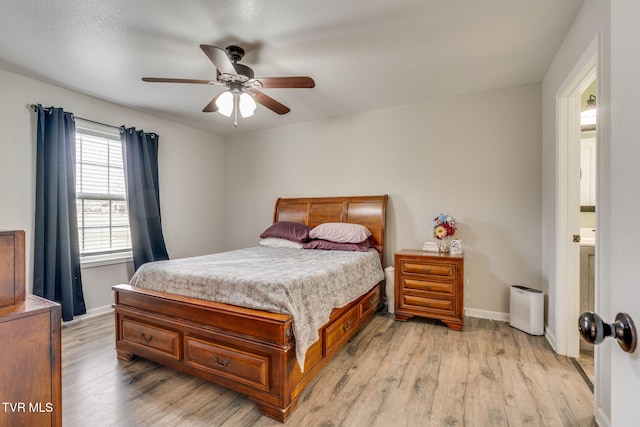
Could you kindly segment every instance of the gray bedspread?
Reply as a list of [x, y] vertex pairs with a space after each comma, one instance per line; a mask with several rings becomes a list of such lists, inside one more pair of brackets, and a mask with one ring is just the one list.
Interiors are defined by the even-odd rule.
[[361, 252], [331, 251], [264, 247], [260, 246], [204, 256], [148, 263], [140, 267], [129, 283], [134, 286], [272, 312], [290, 314], [293, 318], [293, 328], [296, 341], [296, 355], [299, 366], [303, 370], [306, 350], [319, 339], [318, 329], [328, 321], [331, 311], [352, 301], [385, 278], [377, 251]]

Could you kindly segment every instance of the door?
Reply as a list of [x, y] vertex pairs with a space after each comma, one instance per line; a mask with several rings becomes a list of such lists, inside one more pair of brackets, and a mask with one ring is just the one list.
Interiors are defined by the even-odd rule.
[[[608, 213], [611, 229], [611, 261], [610, 288], [611, 312], [606, 314], [614, 317], [617, 312], [628, 312], [638, 328], [640, 321], [640, 132], [638, 125], [640, 115], [640, 105], [637, 98], [640, 93], [640, 79], [637, 74], [640, 67], [640, 51], [637, 47], [637, 41], [640, 36], [636, 17], [640, 16], [640, 3], [636, 0], [611, 0], [611, 184], [610, 193], [611, 209]], [[640, 390], [640, 349], [631, 354], [622, 352], [614, 341], [607, 343], [611, 349], [611, 426], [637, 426], [640, 419], [640, 406], [637, 401]]]
[[[640, 145], [638, 141], [638, 132], [633, 125], [640, 114], [636, 99], [625, 101], [626, 93], [622, 94], [613, 90], [612, 95], [612, 148], [611, 235], [611, 282], [610, 286], [611, 310], [606, 320], [611, 322], [618, 312], [627, 312], [635, 322], [636, 328], [640, 327], [640, 229], [638, 221], [640, 210], [640, 185], [630, 185], [631, 182], [640, 183]], [[640, 390], [640, 349], [631, 354], [622, 352], [615, 342], [611, 342], [611, 382], [612, 426], [637, 426], [640, 419], [640, 407], [637, 403]], [[632, 93], [640, 93], [640, 84], [635, 83], [635, 89], [627, 88]]]

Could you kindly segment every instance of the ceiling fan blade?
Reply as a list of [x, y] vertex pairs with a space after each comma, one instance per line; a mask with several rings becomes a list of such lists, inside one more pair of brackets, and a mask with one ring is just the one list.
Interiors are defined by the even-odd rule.
[[202, 111], [205, 112], [214, 112], [218, 111], [218, 107], [216, 104], [216, 102], [218, 98], [223, 92], [217, 94], [205, 107]]
[[188, 79], [170, 78], [161, 78], [143, 77], [142, 80], [146, 82], [167, 83], [180, 83], [203, 84], [215, 84], [209, 80]]
[[252, 89], [251, 93], [255, 101], [260, 104], [280, 115], [286, 114], [290, 112], [290, 108], [289, 108], [272, 98], [268, 96], [261, 92]]
[[262, 88], [311, 88], [315, 87], [315, 82], [311, 77], [303, 76], [298, 76], [296, 77], [270, 77], [260, 78], [254, 79], [261, 83]]
[[215, 46], [201, 44], [200, 47], [213, 63], [219, 71], [220, 73], [235, 76], [237, 77], [237, 73], [231, 61], [224, 50]]

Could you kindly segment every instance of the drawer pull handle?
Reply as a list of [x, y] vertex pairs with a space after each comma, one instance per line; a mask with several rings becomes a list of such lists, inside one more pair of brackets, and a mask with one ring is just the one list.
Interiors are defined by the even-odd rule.
[[348, 331], [350, 328], [350, 321], [347, 321], [346, 324], [343, 324], [342, 328], [344, 332]]
[[216, 364], [217, 365], [222, 368], [227, 368], [225, 367], [229, 364], [229, 360], [228, 359], [224, 359], [222, 363], [220, 363], [218, 357], [214, 355], [213, 358], [213, 359]]
[[427, 273], [429, 273], [429, 268], [424, 268], [424, 272]]
[[428, 285], [424, 285], [424, 289], [427, 290], [431, 289], [430, 288], [430, 286]]
[[146, 342], [151, 342], [153, 337], [152, 335], [146, 336], [145, 335], [145, 334], [141, 332], [140, 337]]

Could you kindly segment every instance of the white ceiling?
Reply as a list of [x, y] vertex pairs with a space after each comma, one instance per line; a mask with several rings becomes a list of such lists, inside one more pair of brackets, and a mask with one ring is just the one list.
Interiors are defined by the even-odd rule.
[[[333, 116], [410, 104], [437, 98], [518, 85], [540, 82], [584, 0], [181, 0], [0, 0], [0, 67], [44, 81], [222, 135], [322, 119]], [[290, 113], [281, 117], [260, 105], [252, 118], [241, 119], [236, 129], [231, 120], [216, 113], [202, 113], [202, 109], [222, 87], [201, 85], [144, 83], [140, 77], [215, 79], [215, 68], [199, 47], [200, 43], [224, 47], [233, 43], [248, 51], [241, 63], [252, 67], [257, 77], [309, 75], [316, 81], [315, 89], [263, 89], [265, 93], [292, 108]]]

